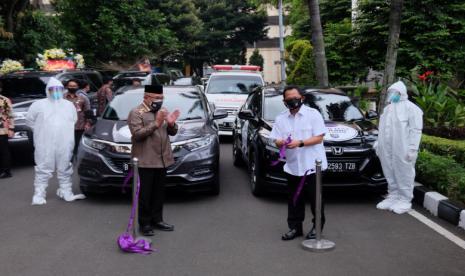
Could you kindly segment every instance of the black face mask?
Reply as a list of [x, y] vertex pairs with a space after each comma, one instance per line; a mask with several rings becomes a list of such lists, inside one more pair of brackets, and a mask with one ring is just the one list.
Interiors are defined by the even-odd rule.
[[286, 100], [285, 103], [286, 107], [291, 110], [299, 108], [303, 105], [303, 103], [302, 99], [289, 99], [291, 100]]
[[76, 93], [78, 89], [79, 88], [69, 88], [66, 90], [70, 93]]
[[151, 112], [155, 113], [162, 107], [163, 103], [162, 99], [161, 101], [153, 101], [150, 106], [151, 110]]

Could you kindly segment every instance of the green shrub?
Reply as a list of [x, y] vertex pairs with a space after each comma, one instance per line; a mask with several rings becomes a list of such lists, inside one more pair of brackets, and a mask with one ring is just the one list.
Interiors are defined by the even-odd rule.
[[453, 140], [437, 137], [426, 135], [422, 135], [421, 148], [427, 150], [432, 153], [446, 157], [450, 157], [458, 163], [465, 168], [465, 140]]
[[420, 152], [416, 165], [417, 180], [424, 185], [447, 196], [448, 197], [453, 200], [465, 203], [465, 168], [450, 158], [436, 155], [425, 150]]

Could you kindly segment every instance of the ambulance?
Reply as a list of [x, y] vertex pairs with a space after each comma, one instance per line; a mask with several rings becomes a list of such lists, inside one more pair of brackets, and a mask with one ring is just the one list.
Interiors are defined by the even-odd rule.
[[224, 110], [228, 113], [228, 117], [222, 120], [217, 121], [220, 135], [231, 136], [233, 132], [235, 119], [238, 111], [245, 102], [248, 96], [255, 88], [264, 86], [265, 84], [262, 74], [260, 70], [260, 66], [242, 65], [215, 65], [211, 67], [215, 70], [211, 74], [205, 89], [205, 93], [209, 102], [213, 104], [216, 109]]

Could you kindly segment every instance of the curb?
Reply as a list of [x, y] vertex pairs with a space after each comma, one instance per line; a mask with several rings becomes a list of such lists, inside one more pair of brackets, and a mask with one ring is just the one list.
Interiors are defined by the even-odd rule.
[[438, 192], [432, 191], [419, 183], [415, 182], [414, 192], [414, 196], [413, 201], [418, 204], [422, 206], [426, 209], [432, 214], [450, 223], [463, 229], [465, 229], [465, 205], [460, 203], [455, 202], [450, 200], [446, 197]]

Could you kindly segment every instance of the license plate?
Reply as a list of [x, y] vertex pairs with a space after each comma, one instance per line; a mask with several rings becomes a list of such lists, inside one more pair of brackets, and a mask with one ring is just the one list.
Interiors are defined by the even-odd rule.
[[352, 162], [329, 162], [328, 165], [328, 171], [331, 172], [356, 172], [358, 171], [357, 164], [358, 163]]

